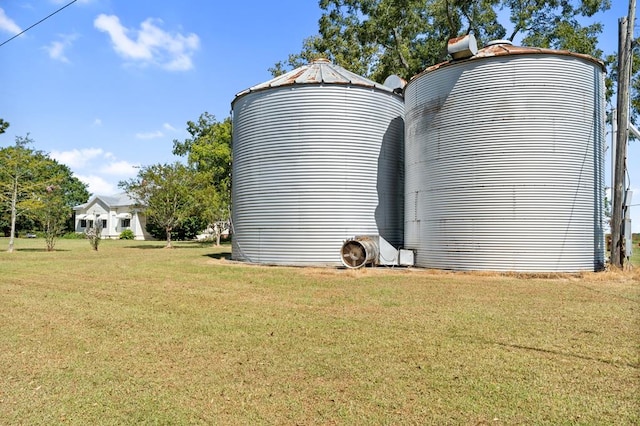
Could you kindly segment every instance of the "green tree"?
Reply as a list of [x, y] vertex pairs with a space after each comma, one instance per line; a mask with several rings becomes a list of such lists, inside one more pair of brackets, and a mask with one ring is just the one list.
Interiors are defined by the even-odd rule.
[[631, 119], [634, 124], [638, 124], [638, 116], [640, 113], [640, 55], [639, 46], [637, 42], [634, 45], [633, 55], [632, 72], [632, 81], [630, 89], [631, 97]]
[[[429, 66], [442, 61], [446, 58], [446, 42], [451, 38], [473, 32], [481, 45], [492, 39], [521, 37], [523, 44], [574, 50], [600, 58], [603, 54], [596, 49], [597, 35], [603, 30], [599, 22], [583, 26], [580, 22], [581, 17], [592, 17], [595, 13], [610, 8], [610, 0], [351, 0], [320, 0], [319, 5], [323, 12], [318, 24], [320, 33], [305, 40], [300, 53], [290, 55], [287, 60], [277, 63], [270, 71], [275, 75], [281, 74], [291, 67], [296, 67], [318, 56], [323, 56], [344, 67], [380, 82], [390, 74], [396, 74], [407, 79]], [[498, 21], [499, 10], [507, 10], [512, 30], [508, 35], [504, 24]]]
[[[39, 226], [49, 235], [62, 233], [65, 229], [73, 229], [72, 216], [72, 207], [85, 201], [90, 197], [85, 185], [74, 176], [69, 168], [48, 157], [44, 152], [28, 148], [33, 141], [28, 135], [24, 137], [16, 137], [15, 145], [0, 149], [0, 182], [0, 222], [9, 229], [9, 251], [13, 251], [15, 238], [17, 229], [33, 229]], [[46, 240], [48, 249], [52, 248], [56, 237]], [[54, 211], [57, 216], [54, 221]]]
[[171, 233], [173, 229], [189, 218], [193, 213], [195, 208], [194, 185], [194, 170], [177, 162], [172, 164], [158, 164], [144, 167], [140, 169], [136, 178], [120, 182], [119, 186], [132, 198], [144, 207], [144, 212], [148, 220], [165, 230], [167, 249], [172, 247]]
[[44, 156], [41, 152], [32, 150], [27, 146], [34, 141], [28, 135], [24, 137], [16, 136], [15, 145], [0, 150], [0, 162], [3, 166], [0, 170], [0, 196], [4, 211], [8, 211], [10, 215], [10, 230], [8, 252], [14, 252], [14, 241], [16, 234], [16, 221], [19, 216], [33, 210], [39, 206], [37, 199], [44, 189], [43, 182], [40, 178], [44, 167]]
[[[207, 227], [207, 223], [199, 217], [194, 215], [195, 216], [190, 216], [178, 225], [172, 228], [171, 235], [171, 241], [181, 241], [192, 240]], [[166, 230], [163, 228], [152, 222], [147, 222], [145, 229], [154, 238], [159, 240], [166, 239]]]
[[56, 239], [67, 231], [73, 230], [75, 225], [73, 220], [72, 207], [87, 201], [89, 197], [89, 193], [85, 184], [75, 177], [70, 169], [47, 156], [44, 160], [41, 168], [39, 178], [44, 184], [44, 189], [35, 199], [34, 207], [27, 217], [33, 220], [38, 224], [44, 233], [47, 251], [53, 251]]
[[61, 186], [52, 184], [47, 186], [45, 192], [39, 197], [40, 205], [34, 209], [33, 213], [42, 227], [45, 237], [46, 247], [47, 251], [53, 251], [58, 237], [64, 234], [66, 227], [66, 220], [73, 215], [71, 209], [66, 203], [63, 194]]
[[512, 29], [506, 38], [512, 41], [518, 36], [522, 36], [522, 44], [528, 46], [547, 47], [557, 49], [563, 49], [590, 55], [598, 58], [602, 58], [602, 52], [596, 48], [598, 34], [602, 32], [602, 25], [598, 22], [594, 22], [584, 25], [580, 22], [592, 17], [597, 13], [608, 10], [611, 6], [611, 0], [501, 0], [494, 3], [500, 8], [509, 10]]
[[[81, 181], [76, 177], [68, 166], [59, 163], [55, 160], [51, 159], [48, 163], [48, 169], [50, 174], [58, 177], [57, 180], [59, 183], [55, 194], [61, 196], [65, 207], [67, 207], [71, 214], [73, 207], [88, 201], [91, 195], [87, 189], [88, 185]], [[74, 230], [75, 224], [73, 215], [69, 214], [64, 224], [64, 231], [69, 232]]]
[[8, 127], [9, 127], [9, 123], [5, 121], [3, 120], [5, 119], [0, 118], [0, 134], [6, 133], [5, 132]]
[[[68, 167], [57, 162], [41, 151], [34, 150], [28, 147], [33, 141], [28, 135], [24, 137], [17, 137], [15, 145], [0, 149], [0, 180], [0, 225], [10, 238], [10, 251], [13, 251], [13, 238], [19, 229], [33, 230], [39, 227], [46, 227], [42, 219], [43, 200], [61, 199], [61, 203], [64, 207], [64, 212], [59, 212], [65, 219], [63, 223], [64, 229], [69, 230], [73, 229], [72, 207], [85, 202], [89, 196], [86, 185], [76, 178]], [[45, 190], [55, 186], [54, 196]]]
[[[630, 111], [630, 118], [632, 122], [637, 125], [638, 123], [638, 117], [640, 114], [640, 52], [638, 44], [635, 44], [633, 48], [631, 85], [629, 89], [631, 106]], [[617, 54], [610, 54], [605, 58], [605, 63], [609, 71], [607, 81], [607, 99], [609, 99], [613, 96], [614, 90], [614, 84], [617, 80], [618, 59]], [[632, 134], [628, 135], [633, 139], [636, 139]]]
[[196, 122], [188, 121], [187, 130], [191, 137], [182, 141], [174, 140], [173, 154], [187, 157], [188, 164], [195, 171], [193, 191], [195, 200], [194, 213], [204, 220], [213, 229], [218, 230], [215, 243], [219, 244], [220, 233], [229, 219], [231, 199], [231, 170], [232, 154], [231, 119], [227, 118], [220, 122], [211, 114], [204, 112]]

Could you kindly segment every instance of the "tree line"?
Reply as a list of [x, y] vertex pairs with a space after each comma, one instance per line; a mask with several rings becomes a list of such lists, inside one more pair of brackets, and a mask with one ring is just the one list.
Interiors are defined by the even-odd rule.
[[[87, 185], [76, 178], [68, 167], [49, 157], [46, 153], [30, 148], [33, 141], [28, 135], [15, 137], [15, 145], [0, 149], [0, 204], [3, 208], [0, 214], [0, 227], [5, 235], [9, 236], [8, 252], [13, 252], [17, 229], [43, 231], [47, 250], [53, 251], [57, 237], [74, 228], [72, 210], [73, 206], [86, 202], [89, 196]], [[0, 133], [4, 133], [10, 124], [0, 118]]]
[[221, 232], [229, 226], [231, 202], [231, 119], [227, 118], [222, 121], [217, 121], [214, 115], [204, 112], [197, 121], [187, 121], [187, 130], [191, 136], [183, 141], [173, 140], [173, 154], [186, 158], [186, 164], [175, 162], [171, 164], [156, 164], [142, 167], [135, 178], [120, 182], [119, 186], [132, 198], [145, 207], [145, 214], [151, 227], [163, 232], [167, 243], [166, 247], [171, 247], [173, 237], [186, 227], [199, 231], [209, 226], [215, 232], [216, 244], [220, 245]]
[[[209, 226], [216, 231], [216, 244], [220, 244], [221, 232], [229, 226], [231, 189], [231, 118], [218, 122], [213, 115], [204, 112], [196, 122], [189, 121], [186, 128], [191, 136], [183, 141], [174, 140], [173, 154], [186, 157], [186, 163], [158, 164], [141, 167], [136, 177], [119, 183], [119, 187], [144, 208], [149, 230], [155, 237], [166, 238], [167, 247], [171, 247], [172, 238], [188, 238]], [[64, 234], [75, 230], [72, 207], [87, 202], [90, 195], [85, 184], [75, 177], [69, 168], [50, 158], [46, 153], [30, 148], [33, 141], [28, 135], [15, 137], [15, 145], [0, 149], [0, 204], [2, 208], [0, 216], [0, 225], [5, 235], [9, 236], [9, 252], [13, 251], [18, 230], [38, 230], [44, 234], [47, 250], [53, 250], [57, 238]], [[0, 134], [5, 132], [9, 124], [0, 118]]]

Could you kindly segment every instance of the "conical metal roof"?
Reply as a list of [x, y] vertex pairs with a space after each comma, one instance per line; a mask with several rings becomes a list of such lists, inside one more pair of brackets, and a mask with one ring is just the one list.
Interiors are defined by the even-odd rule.
[[354, 73], [325, 59], [317, 59], [308, 64], [295, 69], [268, 81], [251, 87], [236, 94], [236, 99], [246, 94], [271, 88], [294, 85], [305, 84], [337, 84], [359, 86], [374, 88], [393, 93], [393, 88], [388, 87]]
[[516, 46], [507, 40], [496, 40], [488, 43], [484, 48], [478, 50], [476, 54], [468, 58], [457, 60], [449, 60], [429, 67], [411, 78], [411, 81], [424, 74], [452, 65], [467, 61], [472, 61], [486, 58], [506, 56], [527, 55], [552, 55], [569, 56], [592, 62], [601, 67], [604, 71], [605, 67], [603, 62], [589, 55], [577, 53], [566, 50], [558, 50], [547, 48], [520, 46]]

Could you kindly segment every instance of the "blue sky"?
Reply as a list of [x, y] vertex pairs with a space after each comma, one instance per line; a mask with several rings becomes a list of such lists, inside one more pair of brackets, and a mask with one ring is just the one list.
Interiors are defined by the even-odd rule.
[[[78, 1], [0, 48], [0, 116], [12, 124], [6, 133], [0, 136], [0, 147], [13, 144], [15, 136], [30, 133], [36, 147], [70, 167], [76, 176], [88, 184], [90, 192], [107, 195], [118, 192], [117, 181], [136, 176], [137, 166], [178, 160], [171, 153], [174, 140], [187, 138], [186, 121], [196, 119], [206, 110], [221, 120], [229, 115], [231, 102], [237, 92], [272, 78], [267, 68], [301, 49], [303, 39], [317, 33], [317, 22], [321, 14], [316, 0], [238, 1], [87, 0]], [[65, 5], [69, 0], [0, 0], [0, 43]], [[593, 18], [606, 26], [599, 45], [606, 54], [617, 50], [617, 20], [627, 14], [628, 1], [613, 0], [612, 9]], [[640, 203], [640, 141], [629, 147], [629, 167], [636, 205]], [[634, 207], [634, 232], [640, 232], [640, 207]], [[607, 159], [607, 187], [611, 178]]]

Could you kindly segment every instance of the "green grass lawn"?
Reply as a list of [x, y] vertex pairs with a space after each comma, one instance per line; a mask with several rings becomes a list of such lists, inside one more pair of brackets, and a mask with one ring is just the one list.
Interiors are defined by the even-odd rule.
[[[501, 425], [524, 424], [640, 424], [640, 276], [639, 271], [536, 275], [445, 272], [412, 268], [349, 270], [252, 266], [228, 261], [230, 247], [215, 248], [197, 243], [177, 243], [175, 250], [162, 249], [162, 242], [102, 241], [97, 253], [83, 240], [60, 240], [54, 252], [45, 252], [43, 239], [18, 239], [15, 253], [0, 252], [0, 424], [482, 424]], [[0, 238], [0, 250], [6, 250], [8, 240]]]
[[633, 234], [632, 243], [632, 248], [631, 263], [636, 267], [640, 267], [640, 234]]

